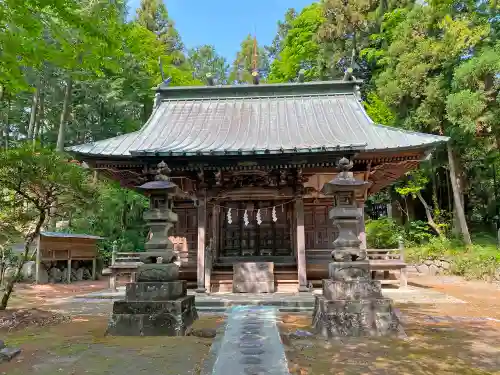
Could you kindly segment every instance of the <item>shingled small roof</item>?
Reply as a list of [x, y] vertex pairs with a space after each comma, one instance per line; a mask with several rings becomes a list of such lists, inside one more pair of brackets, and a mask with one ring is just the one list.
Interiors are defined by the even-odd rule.
[[138, 131], [95, 142], [69, 147], [68, 151], [83, 155], [116, 157], [147, 156], [232, 155], [299, 153], [352, 150], [367, 151], [426, 148], [448, 141], [446, 137], [408, 131], [374, 124], [366, 113], [355, 92], [355, 86], [360, 82], [331, 81], [304, 83], [259, 85], [188, 87], [159, 87], [160, 102], [144, 126]]

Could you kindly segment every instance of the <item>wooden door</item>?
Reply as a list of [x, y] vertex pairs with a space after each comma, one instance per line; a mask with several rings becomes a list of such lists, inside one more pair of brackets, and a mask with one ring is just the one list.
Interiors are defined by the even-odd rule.
[[338, 235], [337, 229], [328, 217], [331, 204], [321, 204], [305, 203], [304, 212], [305, 238], [306, 249], [328, 249], [332, 248], [332, 244]]
[[[264, 201], [240, 201], [236, 202], [228, 202], [224, 204], [224, 208], [221, 212], [219, 221], [221, 230], [220, 233], [220, 256], [259, 256], [292, 255], [291, 236], [291, 232], [292, 212], [289, 204], [282, 209], [279, 205], [276, 209], [277, 222], [272, 221], [272, 206], [280, 204], [280, 202]], [[257, 210], [260, 209], [261, 223], [257, 223]], [[245, 224], [244, 219], [246, 209], [249, 224]], [[231, 209], [231, 223], [228, 222], [228, 213], [230, 207]]]

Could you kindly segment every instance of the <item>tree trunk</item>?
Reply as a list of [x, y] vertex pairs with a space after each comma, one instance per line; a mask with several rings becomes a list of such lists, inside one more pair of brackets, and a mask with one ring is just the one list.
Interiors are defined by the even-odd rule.
[[38, 105], [39, 97], [39, 93], [40, 91], [38, 85], [37, 86], [33, 94], [32, 101], [30, 116], [29, 124], [28, 128], [28, 132], [27, 136], [28, 140], [31, 140], [35, 137], [33, 137], [35, 126], [37, 114]]
[[5, 290], [0, 303], [0, 311], [5, 310], [7, 306], [15, 284], [17, 281], [21, 272], [23, 266], [28, 259], [30, 247], [36, 237], [37, 238], [39, 236], [41, 229], [45, 221], [46, 215], [43, 210], [40, 215], [34, 231], [30, 234], [28, 236], [25, 243], [24, 252], [23, 256], [19, 259], [16, 271], [13, 278], [9, 279], [6, 285]]
[[11, 104], [11, 100], [10, 96], [7, 96], [7, 108], [5, 112], [6, 112], [6, 120], [4, 128], [4, 145], [6, 151], [9, 148], [10, 132], [10, 116]]
[[56, 149], [60, 152], [64, 152], [64, 144], [66, 128], [66, 123], [69, 112], [70, 105], [72, 93], [72, 79], [70, 76], [66, 81], [66, 85], [65, 92], [64, 96], [63, 109], [61, 113], [59, 128]]
[[[36, 118], [33, 136], [33, 145], [35, 148], [36, 142], [38, 137], [41, 136], [41, 129], [42, 123], [44, 116], [44, 96], [43, 92], [40, 92], [39, 97], [39, 101], [38, 116], [36, 116]], [[40, 142], [41, 144], [41, 139]]]
[[452, 187], [453, 193], [454, 205], [459, 223], [462, 236], [465, 243], [468, 246], [472, 245], [471, 239], [466, 220], [463, 204], [461, 198], [461, 193], [457, 179], [456, 171], [455, 166], [455, 161], [452, 149], [450, 144], [448, 142], [447, 146], [447, 150], [449, 162], [449, 167], [450, 179]]
[[5, 262], [5, 254], [6, 248], [4, 247], [1, 248], [2, 253], [1, 256], [0, 273], [0, 285], [3, 285], [4, 281]]
[[427, 221], [429, 225], [436, 233], [439, 237], [443, 237], [443, 235], [438, 226], [435, 222], [432, 216], [431, 210], [427, 203], [419, 191], [416, 195], [424, 207], [427, 219]]

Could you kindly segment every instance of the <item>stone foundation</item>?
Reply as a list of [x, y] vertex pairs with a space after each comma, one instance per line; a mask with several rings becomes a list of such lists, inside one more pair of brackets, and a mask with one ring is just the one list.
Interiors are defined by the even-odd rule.
[[187, 281], [181, 280], [183, 281], [165, 282], [152, 282], [130, 283], [126, 284], [126, 301], [135, 301], [139, 300], [144, 301], [162, 301], [180, 298], [187, 295]]
[[198, 317], [195, 305], [195, 296], [185, 296], [173, 301], [154, 302], [138, 301], [118, 301], [114, 303], [112, 316], [108, 326], [108, 334], [118, 336], [184, 336], [189, 328]]
[[392, 299], [382, 297], [380, 282], [371, 280], [339, 281], [329, 280], [323, 280], [323, 296], [315, 296], [315, 304], [313, 314], [313, 327], [317, 334], [327, 338], [347, 336], [379, 336], [397, 334], [401, 329], [399, 320], [392, 307]]
[[187, 295], [186, 281], [177, 281], [163, 282], [157, 281], [155, 282], [138, 282], [126, 284], [126, 299], [114, 302], [112, 314], [108, 327], [107, 333], [116, 336], [184, 336], [198, 316], [195, 306], [195, 297]]
[[323, 280], [323, 296], [315, 296], [313, 316], [313, 327], [318, 334], [327, 338], [347, 336], [382, 336], [398, 333], [401, 327], [398, 319], [392, 307], [392, 299], [382, 297], [380, 282], [371, 280], [349, 281], [343, 281]]

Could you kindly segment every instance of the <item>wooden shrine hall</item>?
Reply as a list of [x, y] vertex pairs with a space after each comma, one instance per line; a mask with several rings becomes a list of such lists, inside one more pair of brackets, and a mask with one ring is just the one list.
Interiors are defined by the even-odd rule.
[[[227, 291], [232, 289], [233, 264], [243, 262], [273, 262], [276, 291], [306, 290], [309, 283], [327, 277], [332, 247], [337, 232], [328, 215], [333, 199], [320, 193], [323, 185], [335, 177], [337, 161], [344, 156], [352, 161], [354, 177], [372, 183], [367, 193], [356, 198], [358, 206], [362, 211], [366, 195], [377, 192], [417, 166], [438, 144], [448, 141], [447, 137], [418, 133], [374, 124], [367, 115], [358, 96], [358, 81], [329, 81], [302, 83], [225, 86], [175, 87], [160, 85], [157, 90], [154, 109], [146, 124], [138, 131], [67, 148], [80, 161], [131, 188], [153, 179], [159, 162], [164, 161], [171, 170], [171, 178], [191, 199], [179, 198], [173, 204], [179, 219], [172, 237], [182, 260], [181, 276], [202, 291]], [[359, 223], [359, 237], [365, 247], [363, 218]]]

